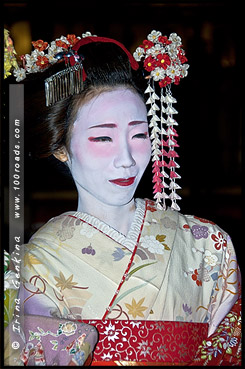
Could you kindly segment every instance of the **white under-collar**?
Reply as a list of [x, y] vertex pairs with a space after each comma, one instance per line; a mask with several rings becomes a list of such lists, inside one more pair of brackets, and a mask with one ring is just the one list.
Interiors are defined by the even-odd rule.
[[116, 230], [110, 226], [94, 216], [81, 212], [74, 212], [72, 215], [84, 221], [104, 233], [111, 238], [122, 245], [126, 247], [131, 251], [133, 251], [137, 241], [141, 228], [144, 219], [146, 200], [137, 198], [135, 201], [135, 208], [136, 206], [134, 217], [131, 225], [127, 235], [126, 236]]

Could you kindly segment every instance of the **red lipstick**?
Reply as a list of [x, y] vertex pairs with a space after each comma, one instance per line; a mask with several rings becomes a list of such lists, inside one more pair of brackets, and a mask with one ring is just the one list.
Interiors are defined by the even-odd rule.
[[133, 184], [135, 180], [136, 177], [132, 177], [128, 178], [120, 178], [113, 180], [111, 180], [109, 181], [117, 185], [122, 186], [129, 186]]

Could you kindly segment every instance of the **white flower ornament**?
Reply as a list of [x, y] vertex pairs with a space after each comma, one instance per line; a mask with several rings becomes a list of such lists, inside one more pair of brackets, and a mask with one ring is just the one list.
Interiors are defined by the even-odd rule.
[[144, 55], [144, 51], [145, 52], [144, 48], [140, 47], [138, 47], [133, 54], [134, 57], [137, 62], [139, 62]]
[[157, 31], [153, 30], [147, 37], [147, 39], [153, 42], [155, 42], [158, 38], [158, 37], [162, 35], [163, 34], [159, 31]]

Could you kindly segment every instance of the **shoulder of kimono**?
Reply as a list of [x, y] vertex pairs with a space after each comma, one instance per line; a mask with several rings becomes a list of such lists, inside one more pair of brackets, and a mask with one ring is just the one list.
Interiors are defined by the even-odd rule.
[[46, 234], [56, 234], [57, 231], [62, 227], [64, 223], [67, 223], [67, 225], [72, 218], [73, 212], [65, 212], [67, 213], [63, 213], [50, 219], [37, 230], [31, 237], [29, 242], [36, 238], [39, 238]]
[[179, 213], [178, 215], [179, 225], [181, 228], [186, 229], [194, 229], [198, 227], [204, 227], [203, 229], [207, 228], [206, 229], [211, 233], [215, 233], [213, 234], [221, 233], [225, 239], [226, 237], [228, 241], [229, 240], [230, 240], [228, 233], [217, 224], [214, 222], [203, 217], [198, 216], [194, 215], [188, 215]]

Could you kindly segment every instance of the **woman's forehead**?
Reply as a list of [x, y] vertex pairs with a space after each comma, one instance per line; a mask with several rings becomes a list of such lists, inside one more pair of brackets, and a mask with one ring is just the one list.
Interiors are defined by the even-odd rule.
[[93, 98], [79, 108], [76, 120], [74, 124], [76, 124], [80, 121], [83, 121], [83, 124], [95, 124], [101, 124], [105, 121], [108, 123], [115, 123], [114, 121], [112, 122], [108, 121], [108, 119], [123, 118], [123, 117], [127, 118], [132, 117], [131, 120], [145, 120], [146, 114], [146, 108], [144, 103], [139, 95], [135, 92], [130, 89], [124, 88], [119, 88], [114, 90], [110, 91], [103, 92]]

